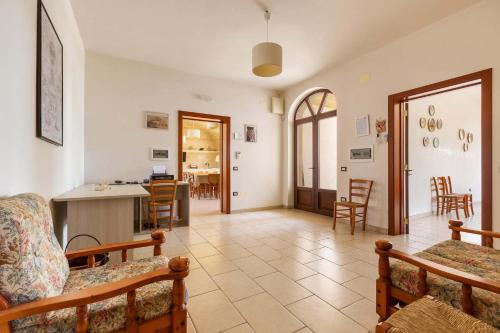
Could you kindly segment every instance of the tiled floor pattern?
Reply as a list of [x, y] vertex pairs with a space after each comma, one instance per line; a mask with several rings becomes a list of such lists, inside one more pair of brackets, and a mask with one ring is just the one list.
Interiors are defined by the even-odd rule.
[[[229, 333], [262, 332], [274, 333], [289, 332], [346, 333], [367, 332], [373, 329], [377, 322], [375, 310], [375, 280], [377, 276], [377, 257], [373, 251], [375, 239], [390, 239], [395, 248], [414, 253], [437, 242], [450, 237], [446, 217], [429, 217], [412, 221], [412, 231], [409, 235], [393, 237], [372, 232], [363, 232], [358, 226], [354, 236], [350, 236], [347, 225], [341, 223], [334, 232], [331, 228], [331, 218], [296, 210], [278, 209], [228, 215], [215, 215], [193, 216], [190, 227], [174, 228], [173, 232], [168, 233], [164, 253], [170, 257], [181, 255], [191, 258], [191, 271], [186, 282], [189, 294], [188, 310], [189, 314], [188, 332], [193, 333], [225, 332]], [[142, 249], [135, 252], [135, 258], [151, 255], [151, 249]]]

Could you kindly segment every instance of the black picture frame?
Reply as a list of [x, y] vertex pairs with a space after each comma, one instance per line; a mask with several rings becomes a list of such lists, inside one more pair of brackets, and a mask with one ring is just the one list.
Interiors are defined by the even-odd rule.
[[[36, 75], [36, 136], [43, 140], [58, 146], [63, 146], [64, 140], [64, 72], [63, 68], [64, 62], [63, 51], [63, 45], [60, 38], [46, 9], [41, 0], [38, 0], [37, 7], [37, 57], [36, 62], [37, 66]], [[60, 138], [47, 135], [43, 121], [45, 116], [49, 114], [44, 102], [44, 95], [46, 96], [47, 83], [43, 81], [44, 66], [48, 66], [43, 60], [43, 54], [45, 45], [42, 37], [43, 29], [50, 29], [50, 33], [53, 33], [57, 39], [58, 50], [60, 58], [55, 57], [55, 59], [60, 59], [60, 63], [55, 64], [54, 68], [60, 67], [60, 80], [51, 80], [49, 83], [56, 86], [60, 84], [60, 95], [56, 95], [56, 105], [60, 105], [60, 110], [57, 110], [57, 114], [60, 118], [60, 129], [56, 127], [57, 133]], [[42, 19], [46, 16], [47, 20]]]

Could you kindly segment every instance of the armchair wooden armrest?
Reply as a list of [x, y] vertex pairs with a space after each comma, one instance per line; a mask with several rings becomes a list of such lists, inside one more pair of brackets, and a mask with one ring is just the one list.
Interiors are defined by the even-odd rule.
[[481, 235], [484, 241], [483, 245], [492, 248], [493, 246], [493, 238], [500, 238], [500, 233], [491, 231], [481, 230], [470, 229], [462, 227], [463, 222], [456, 220], [449, 220], [449, 227], [452, 231], [452, 240], [461, 240], [460, 232], [470, 233], [474, 234]]
[[77, 320], [76, 333], [87, 332], [88, 326], [88, 304], [94, 303], [126, 293], [128, 302], [127, 317], [127, 327], [137, 326], [136, 318], [135, 299], [135, 290], [145, 285], [164, 280], [174, 280], [172, 292], [173, 304], [173, 316], [176, 317], [176, 312], [185, 311], [185, 288], [183, 279], [189, 274], [189, 258], [183, 257], [176, 257], [169, 260], [168, 267], [161, 268], [138, 276], [86, 289], [15, 306], [0, 311], [0, 327], [4, 327], [9, 322], [24, 317], [70, 307], [77, 307]]
[[403, 292], [392, 286], [390, 274], [390, 267], [389, 258], [401, 260], [418, 267], [418, 282], [417, 286], [418, 292], [417, 298], [425, 296], [428, 290], [427, 281], [427, 271], [462, 284], [462, 292], [461, 303], [463, 311], [469, 314], [473, 314], [472, 303], [472, 287], [480, 288], [495, 293], [500, 294], [500, 282], [478, 276], [449, 267], [412, 255], [392, 249], [392, 245], [389, 241], [379, 240], [375, 242], [376, 247], [375, 251], [379, 256], [379, 277], [377, 280], [377, 312], [383, 321], [397, 310], [393, 306], [395, 303], [395, 297], [405, 301], [416, 298], [410, 295], [405, 296]]
[[154, 256], [161, 255], [161, 246], [165, 241], [165, 237], [163, 231], [155, 231], [151, 233], [151, 240], [144, 240], [124, 242], [116, 243], [106, 244], [99, 246], [91, 247], [72, 251], [68, 251], [65, 255], [67, 259], [70, 259], [87, 256], [89, 258], [87, 262], [89, 267], [94, 267], [95, 263], [95, 255], [109, 252], [122, 251], [122, 261], [127, 261], [127, 250], [137, 248], [152, 246], [154, 246]]

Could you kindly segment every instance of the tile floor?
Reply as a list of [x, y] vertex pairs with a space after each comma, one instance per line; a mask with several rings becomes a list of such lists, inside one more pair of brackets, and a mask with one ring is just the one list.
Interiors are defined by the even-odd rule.
[[[396, 248], [413, 253], [442, 240], [449, 239], [450, 233], [447, 227], [448, 217], [429, 217], [411, 220], [411, 234], [393, 237], [372, 232], [362, 232], [358, 226], [354, 236], [350, 236], [347, 224], [339, 224], [335, 233], [331, 228], [331, 218], [297, 210], [278, 209], [228, 215], [192, 215], [190, 227], [179, 227], [168, 233], [164, 251], [167, 256], [187, 256], [191, 259], [190, 274], [186, 282], [189, 294], [188, 310], [189, 314], [188, 333], [225, 332], [229, 333], [264, 332], [273, 333], [300, 332], [335, 333], [367, 332], [374, 329], [378, 318], [375, 312], [375, 280], [377, 276], [377, 257], [373, 251], [375, 239], [390, 239]], [[150, 249], [140, 249], [134, 253], [135, 258], [151, 255]], [[467, 223], [472, 227], [477, 217]]]

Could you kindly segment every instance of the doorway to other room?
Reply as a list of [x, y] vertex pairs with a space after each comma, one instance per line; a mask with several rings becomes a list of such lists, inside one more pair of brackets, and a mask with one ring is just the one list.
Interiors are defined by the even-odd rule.
[[179, 179], [189, 183], [190, 193], [190, 214], [194, 216], [207, 215], [223, 213], [230, 213], [230, 181], [229, 177], [230, 157], [230, 117], [182, 111], [179, 111], [178, 120], [178, 139], [179, 144], [178, 171]]

